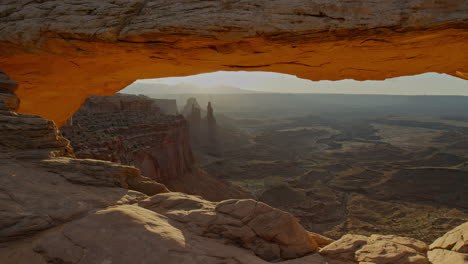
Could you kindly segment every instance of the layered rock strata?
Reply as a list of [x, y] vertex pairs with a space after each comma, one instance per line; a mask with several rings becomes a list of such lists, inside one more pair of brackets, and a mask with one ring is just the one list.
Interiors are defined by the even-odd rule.
[[7, 158], [23, 159], [34, 158], [49, 158], [63, 156], [73, 156], [68, 140], [60, 136], [57, 129], [52, 121], [46, 120], [36, 116], [14, 113], [18, 108], [20, 101], [18, 97], [14, 93], [18, 86], [17, 82], [10, 79], [5, 73], [0, 70], [0, 129], [2, 132], [0, 135], [0, 158]]
[[[0, 250], [0, 258], [8, 256], [5, 263], [15, 263], [19, 260], [31, 263], [54, 263], [58, 261], [70, 263], [99, 263], [105, 261], [116, 263], [145, 263], [155, 259], [169, 263], [197, 263], [202, 264], [223, 263], [260, 264], [272, 263], [297, 264], [328, 264], [332, 263], [347, 264], [441, 264], [445, 263], [458, 264], [466, 263], [461, 259], [456, 262], [449, 262], [445, 259], [429, 261], [427, 255], [431, 256], [434, 250], [428, 252], [428, 246], [423, 242], [410, 238], [387, 235], [373, 235], [369, 237], [357, 235], [346, 235], [334, 242], [329, 240], [319, 246], [320, 236], [305, 231], [291, 215], [252, 200], [229, 200], [218, 203], [209, 202], [198, 197], [179, 193], [156, 194], [137, 203], [119, 205], [97, 210], [46, 232], [40, 233], [31, 239], [13, 241]], [[466, 242], [459, 238], [456, 242], [466, 246]]]
[[[0, 230], [0, 242], [18, 239], [74, 219], [96, 208], [102, 208], [115, 204], [124, 204], [133, 203], [150, 195], [168, 191], [165, 186], [140, 175], [139, 170], [133, 167], [124, 166], [102, 161], [73, 159], [74, 154], [68, 140], [62, 137], [53, 122], [34, 116], [15, 113], [16, 107], [6, 104], [3, 100], [0, 104], [5, 107], [0, 112], [0, 204], [1, 211]], [[13, 92], [16, 84], [3, 73], [0, 81], [1, 95], [6, 94], [10, 97], [0, 96], [0, 99], [15, 97]]]
[[75, 152], [78, 158], [88, 158], [111, 161], [138, 167], [144, 175], [161, 182], [168, 182], [172, 179], [181, 177], [185, 174], [191, 172], [194, 163], [189, 140], [187, 123], [182, 116], [168, 115], [162, 114], [159, 108], [154, 106], [152, 99], [142, 96], [117, 95], [108, 97], [91, 96], [73, 117], [73, 125], [62, 127], [62, 133], [72, 141]]
[[64, 136], [70, 139], [77, 157], [110, 161], [139, 168], [143, 175], [164, 184], [173, 191], [180, 191], [200, 195], [211, 200], [220, 200], [230, 198], [245, 198], [250, 196], [239, 189], [231, 186], [210, 176], [196, 166], [192, 152], [187, 121], [180, 115], [166, 115], [161, 112], [157, 101], [144, 96], [138, 96], [117, 94], [113, 96], [90, 96], [80, 109], [72, 118], [70, 122], [61, 129]]

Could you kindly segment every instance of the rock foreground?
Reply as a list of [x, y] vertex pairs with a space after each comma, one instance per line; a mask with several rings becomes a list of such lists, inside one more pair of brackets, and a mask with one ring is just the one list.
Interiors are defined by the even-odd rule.
[[290, 0], [196, 1], [138, 0], [129, 2], [124, 0], [26, 1], [8, 1], [0, 2], [0, 65], [16, 80], [24, 84], [18, 91], [18, 96], [22, 101], [19, 112], [37, 114], [54, 121], [61, 126], [89, 95], [112, 95], [137, 79], [182, 76], [222, 70], [246, 70], [280, 72], [312, 80], [369, 79], [383, 79], [429, 72], [439, 72], [466, 79], [468, 66], [468, 33], [466, 29], [468, 16], [468, 4], [463, 0], [353, 1], [321, 0], [304, 1]]
[[[237, 199], [218, 202], [210, 202], [195, 196], [168, 191], [165, 186], [143, 176], [133, 167], [118, 165], [110, 162], [75, 158], [67, 140], [61, 137], [53, 123], [38, 117], [14, 113], [15, 106], [3, 102], [0, 114], [0, 205], [2, 209], [0, 221], [0, 259], [2, 263], [115, 263], [198, 263], [202, 264], [219, 263], [351, 264], [421, 264], [466, 263], [468, 243], [467, 224], [456, 228], [437, 240], [429, 248], [425, 243], [411, 238], [377, 235], [370, 236], [346, 235], [336, 241], [306, 231], [292, 215], [251, 199]], [[0, 80], [1, 98], [12, 98], [15, 87], [3, 72]]]

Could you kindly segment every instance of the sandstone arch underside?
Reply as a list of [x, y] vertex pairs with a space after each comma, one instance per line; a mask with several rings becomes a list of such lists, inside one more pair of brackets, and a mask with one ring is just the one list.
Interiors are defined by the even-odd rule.
[[342, 79], [373, 80], [431, 72], [445, 73], [462, 78], [468, 79], [468, 2], [464, 0], [399, 0], [347, 1], [313, 0], [309, 1], [279, 0], [168, 1], [164, 0], [128, 0], [22, 1], [11, 0], [0, 3], [0, 68], [21, 84], [16, 93], [21, 99], [20, 112], [40, 115], [60, 125], [72, 115], [88, 95], [111, 95], [137, 79], [189, 75], [220, 70], [242, 70], [271, 71], [296, 75], [310, 80], [338, 80]]

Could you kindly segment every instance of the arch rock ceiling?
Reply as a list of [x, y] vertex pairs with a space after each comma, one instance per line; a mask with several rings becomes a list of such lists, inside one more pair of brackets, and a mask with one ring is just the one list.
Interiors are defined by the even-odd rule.
[[111, 95], [137, 79], [189, 75], [220, 70], [248, 70], [281, 72], [312, 80], [337, 80], [341, 79], [380, 80], [393, 77], [431, 72], [445, 73], [462, 78], [468, 78], [468, 2], [464, 0], [339, 0], [225, 0], [209, 1], [179, 0], [47, 0], [41, 1], [5, 0], [0, 3], [0, 68], [21, 84], [16, 93], [21, 98], [20, 112], [40, 115], [61, 124], [72, 115], [89, 94]]

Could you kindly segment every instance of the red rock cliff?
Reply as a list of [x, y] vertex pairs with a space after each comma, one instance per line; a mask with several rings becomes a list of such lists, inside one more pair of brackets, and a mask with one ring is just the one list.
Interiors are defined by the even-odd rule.
[[168, 182], [172, 179], [179, 178], [183, 175], [191, 172], [194, 161], [189, 141], [187, 121], [181, 116], [162, 114], [154, 103], [152, 99], [143, 96], [117, 95], [108, 97], [94, 96], [89, 97], [77, 113], [73, 116], [71, 125], [66, 125], [62, 130], [64, 135], [71, 139], [77, 158], [89, 158], [117, 162], [138, 167], [144, 175], [161, 182]]
[[167, 115], [162, 113], [157, 105], [158, 102], [145, 96], [125, 95], [118, 94], [113, 96], [92, 96], [87, 99], [80, 109], [62, 129], [62, 134], [71, 141], [77, 157], [111, 161], [134, 166], [141, 170], [141, 174], [164, 184], [172, 190], [202, 195], [208, 199], [217, 200], [238, 197], [247, 197], [247, 195], [223, 182], [209, 176], [203, 171], [196, 167], [191, 148], [188, 124], [183, 115]]

